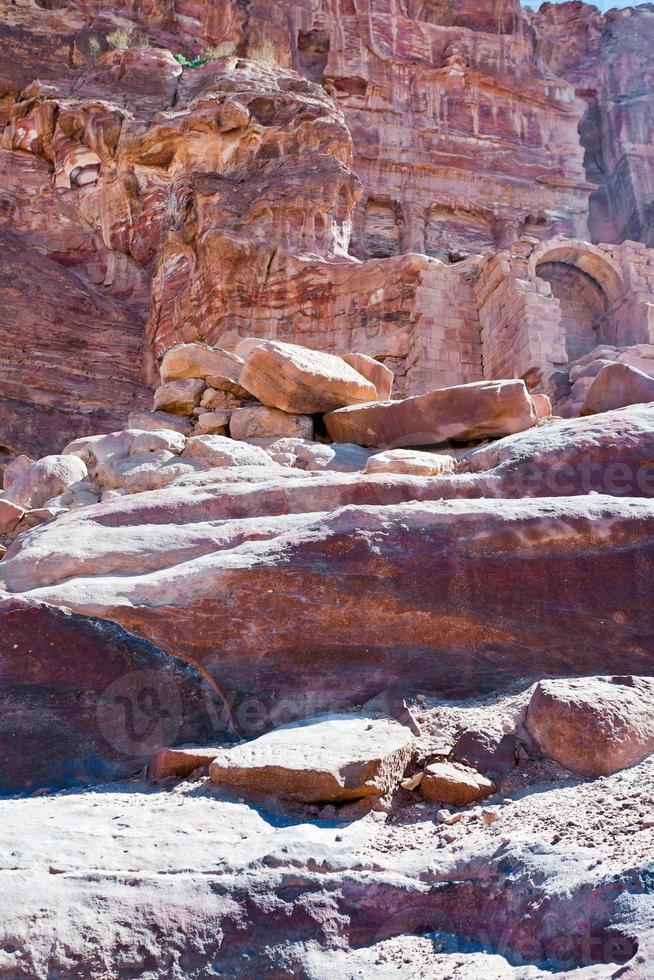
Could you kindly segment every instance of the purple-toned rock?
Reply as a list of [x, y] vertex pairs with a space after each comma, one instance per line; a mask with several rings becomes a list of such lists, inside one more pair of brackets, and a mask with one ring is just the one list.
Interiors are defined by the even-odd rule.
[[114, 623], [78, 615], [19, 597], [0, 598], [0, 793], [25, 792], [36, 788], [72, 786], [100, 780], [121, 778], [142, 768], [156, 749], [178, 742], [200, 741], [223, 734], [212, 726], [219, 716], [213, 690], [192, 667], [135, 636]]

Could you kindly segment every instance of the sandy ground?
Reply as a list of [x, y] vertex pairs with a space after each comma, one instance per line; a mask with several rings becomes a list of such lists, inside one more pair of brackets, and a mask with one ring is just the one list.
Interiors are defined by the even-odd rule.
[[[141, 780], [0, 802], [0, 977], [162, 977], [244, 976], [462, 978], [485, 980], [561, 975], [566, 972], [565, 956], [543, 939], [530, 944], [524, 917], [549, 914], [578, 930], [612, 889], [612, 917], [641, 935], [654, 927], [652, 900], [638, 884], [647, 865], [654, 872], [654, 758], [632, 769], [590, 782], [554, 765], [528, 759], [509, 774], [492, 798], [462, 810], [458, 823], [444, 824], [437, 820], [438, 805], [421, 802], [418, 794], [401, 791], [374, 812], [345, 806], [325, 820], [309, 808], [283, 808], [269, 800], [253, 802], [223, 795], [203, 777], [154, 785]], [[506, 725], [519, 715], [528, 693], [460, 705], [427, 700], [414, 706], [421, 725], [420, 751], [443, 745], [457, 730], [471, 724]], [[646, 978], [649, 967], [643, 944], [630, 966], [629, 976]], [[589, 965], [573, 976], [617, 976], [618, 965]], [[474, 921], [478, 910], [498, 925], [482, 936]], [[470, 935], [463, 939], [460, 902], [470, 902]], [[452, 896], [442, 903], [443, 888], [449, 888]]]

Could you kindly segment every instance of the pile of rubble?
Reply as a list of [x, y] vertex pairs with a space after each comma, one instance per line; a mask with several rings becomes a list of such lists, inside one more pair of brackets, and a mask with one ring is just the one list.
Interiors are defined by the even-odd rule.
[[[457, 455], [481, 441], [520, 432], [538, 424], [539, 416], [552, 414], [545, 396], [531, 396], [522, 380], [483, 382], [437, 390], [420, 396], [391, 401], [393, 373], [380, 362], [363, 354], [333, 355], [290, 344], [253, 339], [242, 340], [233, 352], [198, 344], [179, 344], [165, 352], [160, 365], [162, 384], [155, 390], [153, 411], [132, 412], [123, 431], [73, 440], [59, 453], [35, 461], [24, 455], [12, 459], [4, 468], [0, 508], [0, 534], [6, 542], [21, 532], [65, 512], [117, 496], [162, 488], [200, 471], [222, 468], [262, 467], [268, 470], [291, 468], [310, 472], [331, 471], [441, 476], [454, 474]], [[434, 450], [427, 452], [412, 448], [426, 446]]]

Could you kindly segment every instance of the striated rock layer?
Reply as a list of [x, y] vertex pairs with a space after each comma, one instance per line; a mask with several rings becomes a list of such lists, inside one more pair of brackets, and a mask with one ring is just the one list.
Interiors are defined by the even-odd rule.
[[[492, 688], [520, 678], [592, 671], [650, 673], [654, 636], [648, 600], [653, 572], [654, 510], [650, 501], [589, 497], [509, 501], [439, 501], [439, 482], [421, 478], [322, 476], [306, 482], [266, 483], [255, 489], [238, 483], [199, 490], [171, 488], [94, 506], [64, 516], [15, 542], [0, 566], [0, 587], [116, 622], [200, 666], [237, 702], [252, 694], [263, 700], [290, 699], [291, 709], [364, 699], [400, 684], [407, 690], [436, 689], [451, 695]], [[94, 541], [92, 555], [83, 542]]]

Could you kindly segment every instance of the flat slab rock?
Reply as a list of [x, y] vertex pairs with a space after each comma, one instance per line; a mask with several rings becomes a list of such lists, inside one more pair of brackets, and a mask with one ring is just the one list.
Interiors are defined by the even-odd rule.
[[[654, 570], [654, 501], [593, 496], [514, 500], [415, 500], [416, 496], [443, 494], [438, 480], [411, 477], [308, 474], [279, 467], [261, 450], [268, 465], [242, 470], [230, 467], [184, 477], [188, 484], [115, 499], [67, 513], [15, 540], [0, 565], [0, 587], [115, 622], [205, 669], [227, 696], [269, 699], [310, 695], [313, 714], [329, 709], [336, 699], [362, 703], [390, 686], [401, 685], [404, 691], [431, 689], [454, 694], [495, 688], [523, 678], [621, 672], [645, 674], [652, 661], [652, 616], [644, 597], [651, 595]], [[225, 484], [213, 482], [222, 471]]]
[[378, 396], [376, 386], [339, 357], [295, 345], [265, 340], [256, 346], [247, 357], [239, 382], [265, 405], [292, 414], [306, 415], [321, 412], [328, 412], [339, 407], [375, 400]]
[[452, 475], [456, 468], [456, 460], [452, 456], [406, 449], [392, 449], [370, 456], [364, 469], [367, 474], [382, 473], [394, 473], [418, 476], [445, 476]]
[[594, 777], [611, 774], [637, 764], [654, 752], [654, 678], [628, 676], [594, 677], [565, 680], [543, 680], [536, 686], [528, 708], [526, 723], [527, 730], [544, 755], [583, 775]]
[[215, 783], [236, 788], [241, 792], [269, 794], [284, 799], [308, 803], [337, 802], [382, 795], [398, 784], [412, 753], [413, 737], [409, 729], [390, 719], [378, 719], [348, 714], [324, 714], [308, 720], [282, 727], [246, 743], [220, 750], [210, 767], [210, 776]]
[[345, 407], [327, 414], [324, 420], [330, 437], [337, 442], [352, 442], [359, 445], [386, 448], [397, 448], [438, 444], [450, 441], [465, 441], [510, 435], [527, 429], [537, 424], [538, 416], [525, 384], [520, 380], [502, 380], [491, 382], [482, 382], [441, 389], [406, 399]]

